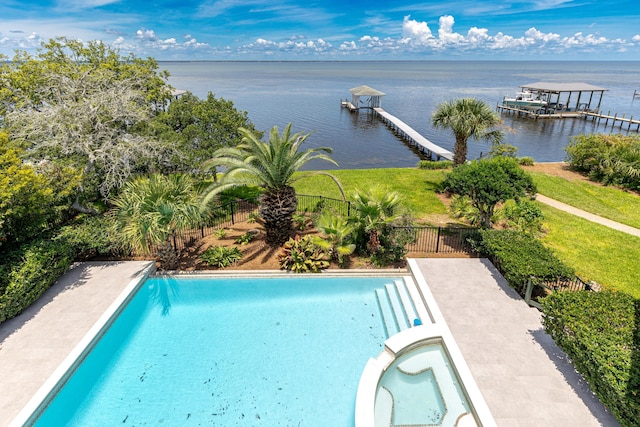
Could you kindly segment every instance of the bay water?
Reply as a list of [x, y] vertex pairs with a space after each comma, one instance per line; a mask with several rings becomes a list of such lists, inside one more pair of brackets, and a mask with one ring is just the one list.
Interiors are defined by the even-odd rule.
[[[385, 92], [381, 106], [436, 144], [453, 152], [454, 138], [450, 131], [434, 129], [429, 121], [439, 103], [465, 97], [477, 97], [493, 107], [500, 103], [503, 97], [515, 94], [520, 86], [536, 82], [582, 82], [606, 88], [600, 111], [640, 118], [640, 97], [633, 98], [634, 90], [640, 89], [640, 62], [524, 61], [448, 61], [274, 62], [160, 62], [160, 68], [170, 72], [169, 83], [177, 89], [188, 90], [203, 99], [209, 92], [233, 102], [236, 108], [245, 111], [258, 129], [267, 130], [276, 124], [281, 130], [290, 122], [294, 132], [314, 132], [305, 142], [305, 147], [330, 147], [333, 151], [332, 157], [339, 163], [338, 168], [326, 162], [312, 162], [307, 169], [354, 169], [388, 167], [414, 167], [420, 158], [420, 153], [397, 137], [369, 110], [352, 113], [339, 105], [341, 100], [350, 99], [349, 88], [366, 85]], [[595, 133], [636, 133], [635, 128], [609, 126], [579, 119], [532, 119], [509, 114], [502, 114], [507, 132], [505, 142], [518, 147], [518, 155], [532, 157], [538, 162], [563, 161], [566, 157], [565, 148], [573, 135]], [[489, 143], [470, 140], [468, 158], [473, 159], [486, 154], [490, 148]]]

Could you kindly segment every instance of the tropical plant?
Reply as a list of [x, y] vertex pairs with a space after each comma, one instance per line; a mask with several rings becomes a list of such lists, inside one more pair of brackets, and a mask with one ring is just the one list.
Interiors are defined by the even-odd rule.
[[490, 228], [493, 215], [497, 204], [511, 199], [518, 200], [523, 197], [536, 195], [536, 187], [531, 177], [519, 167], [516, 159], [508, 157], [496, 157], [491, 159], [477, 160], [457, 167], [447, 174], [442, 184], [443, 190], [455, 194], [468, 196], [473, 206], [478, 209], [480, 217], [480, 225], [485, 228]]
[[245, 245], [252, 241], [254, 237], [254, 234], [247, 232], [238, 237], [235, 241], [235, 243], [243, 245]]
[[393, 222], [400, 218], [397, 209], [400, 205], [401, 199], [398, 193], [393, 191], [389, 191], [382, 187], [373, 187], [368, 190], [364, 190], [356, 189], [352, 195], [352, 207], [354, 214], [349, 219], [349, 224], [353, 226], [354, 230], [354, 241], [356, 245], [356, 249], [370, 254], [380, 250], [380, 237]]
[[494, 128], [501, 123], [501, 119], [497, 114], [489, 105], [484, 102], [474, 98], [463, 98], [456, 100], [442, 103], [438, 105], [432, 116], [432, 124], [435, 128], [451, 130], [455, 138], [454, 153], [454, 165], [460, 165], [466, 162], [467, 150], [467, 142], [469, 138], [473, 138], [477, 140], [485, 140], [494, 143], [500, 143], [504, 136], [503, 131]]
[[214, 235], [217, 239], [221, 239], [225, 238], [227, 234], [227, 230], [223, 228], [219, 228], [215, 230]]
[[509, 200], [500, 208], [496, 212], [497, 217], [505, 220], [508, 227], [518, 231], [534, 234], [539, 233], [542, 227], [543, 213], [539, 206], [533, 201], [526, 199], [520, 199], [517, 201], [513, 200]]
[[215, 246], [207, 249], [198, 257], [211, 266], [215, 266], [221, 268], [227, 267], [232, 264], [241, 259], [243, 255], [241, 251], [236, 247]]
[[149, 254], [155, 246], [162, 245], [161, 251], [171, 258], [176, 253], [167, 241], [174, 230], [198, 226], [203, 220], [198, 194], [194, 189], [192, 179], [185, 175], [174, 175], [166, 176], [154, 174], [148, 177], [140, 177], [127, 183], [118, 197], [112, 201], [114, 207], [109, 214], [121, 242], [137, 253]]
[[[203, 207], [207, 206], [217, 194], [226, 189], [240, 185], [259, 185], [265, 190], [259, 197], [259, 212], [264, 221], [266, 233], [265, 243], [274, 246], [281, 246], [292, 234], [292, 215], [296, 212], [297, 206], [296, 190], [291, 185], [295, 180], [303, 178], [306, 174], [299, 174], [294, 177], [294, 173], [311, 160], [323, 160], [338, 165], [329, 155], [332, 149], [323, 147], [300, 150], [301, 146], [310, 134], [291, 134], [291, 124], [287, 124], [281, 136], [276, 125], [271, 129], [268, 142], [261, 141], [255, 133], [245, 128], [240, 128], [240, 132], [243, 136], [242, 143], [235, 147], [222, 148], [213, 153], [212, 159], [207, 162], [210, 168], [221, 166], [227, 167], [221, 179], [206, 190], [203, 199]], [[317, 174], [331, 175], [321, 172], [313, 172]], [[338, 180], [332, 177], [338, 185]]]
[[318, 272], [329, 267], [328, 255], [318, 246], [314, 242], [311, 236], [303, 236], [305, 237], [296, 236], [296, 238], [291, 238], [284, 244], [281, 252], [278, 256], [279, 263], [281, 269], [292, 271], [298, 273], [313, 273]]
[[598, 134], [598, 135], [580, 135], [571, 138], [571, 142], [566, 148], [568, 161], [573, 168], [581, 172], [587, 173], [590, 179], [607, 184], [619, 185], [640, 192], [640, 136]]
[[357, 246], [349, 241], [354, 230], [353, 226], [349, 224], [348, 219], [332, 213], [328, 211], [324, 211], [316, 220], [315, 224], [322, 235], [314, 237], [314, 243], [327, 251], [340, 266], [344, 264], [344, 257], [353, 253]]

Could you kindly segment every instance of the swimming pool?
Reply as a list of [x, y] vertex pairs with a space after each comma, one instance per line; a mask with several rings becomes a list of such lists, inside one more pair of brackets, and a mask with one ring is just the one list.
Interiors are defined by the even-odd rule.
[[367, 360], [383, 348], [386, 333], [374, 291], [398, 277], [278, 277], [272, 278], [153, 277], [145, 282], [39, 416], [35, 426], [62, 425], [179, 425], [352, 426], [358, 381]]

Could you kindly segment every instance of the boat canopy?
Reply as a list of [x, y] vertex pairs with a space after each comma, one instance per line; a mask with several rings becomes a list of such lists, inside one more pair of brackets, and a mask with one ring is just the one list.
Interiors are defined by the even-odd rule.
[[381, 107], [381, 97], [385, 95], [382, 91], [377, 90], [365, 85], [362, 85], [349, 90], [352, 95], [352, 104], [356, 109], [359, 108], [360, 100], [361, 97], [369, 97], [365, 108], [376, 108]]
[[[541, 99], [545, 100], [550, 108], [555, 111], [585, 111], [596, 112], [599, 110], [604, 92], [608, 89], [585, 83], [568, 83], [546, 82], [538, 82], [519, 86], [525, 91], [529, 91], [534, 93]], [[597, 94], [597, 105], [591, 105], [596, 102], [593, 94]], [[572, 94], [576, 94], [572, 99]]]

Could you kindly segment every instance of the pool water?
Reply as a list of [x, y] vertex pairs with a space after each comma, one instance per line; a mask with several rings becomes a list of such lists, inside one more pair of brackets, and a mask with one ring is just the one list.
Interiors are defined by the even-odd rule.
[[156, 277], [146, 281], [44, 411], [35, 426], [171, 425], [248, 426], [352, 426], [358, 380], [368, 359], [381, 352], [385, 338], [383, 326], [375, 296], [375, 289], [396, 279], [376, 277], [270, 278], [194, 278]]

